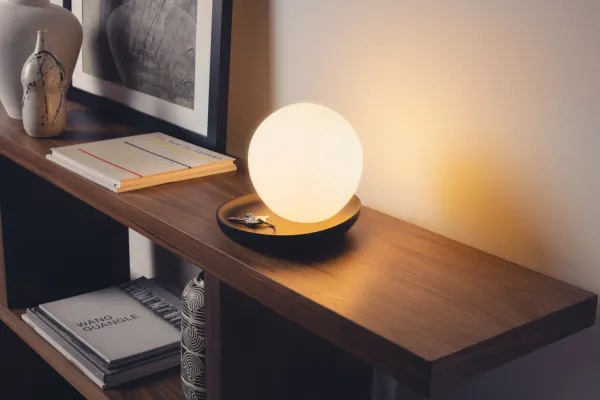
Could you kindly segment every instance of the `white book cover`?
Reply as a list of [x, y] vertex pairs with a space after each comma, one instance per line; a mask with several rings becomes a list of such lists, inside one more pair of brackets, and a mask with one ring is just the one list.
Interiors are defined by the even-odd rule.
[[97, 175], [106, 181], [118, 186], [125, 181], [134, 180], [157, 175], [205, 167], [212, 170], [219, 166], [226, 166], [234, 163], [233, 158], [202, 148], [161, 133], [146, 134], [62, 147], [52, 149], [48, 158], [60, 164], [66, 164], [89, 175]]

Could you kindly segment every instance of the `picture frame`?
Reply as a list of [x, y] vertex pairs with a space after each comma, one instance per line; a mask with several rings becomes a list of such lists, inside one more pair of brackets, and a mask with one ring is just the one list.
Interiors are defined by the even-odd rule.
[[[197, 18], [196, 42], [203, 48], [194, 48], [195, 55], [194, 74], [192, 96], [187, 96], [189, 92], [163, 90], [156, 95], [157, 82], [161, 85], [165, 80], [165, 73], [159, 80], [153, 81], [152, 75], [146, 74], [136, 81], [144, 83], [144, 87], [109, 80], [84, 65], [84, 57], [90, 54], [90, 49], [86, 48], [86, 26], [95, 16], [93, 6], [98, 7], [105, 1], [113, 7], [120, 2], [99, 0], [85, 4], [91, 11], [84, 9], [84, 0], [63, 0], [63, 7], [71, 10], [84, 26], [84, 47], [80, 55], [69, 94], [69, 98], [126, 123], [131, 123], [143, 131], [158, 131], [225, 154], [226, 142], [232, 4], [232, 0], [189, 0], [196, 6]], [[130, 0], [121, 2], [135, 5], [154, 4], [149, 0]], [[210, 17], [210, 37], [206, 37], [206, 28], [201, 32], [201, 22], [207, 22]], [[176, 85], [169, 85], [167, 89], [184, 87], [178, 80]], [[210, 4], [210, 15], [206, 16], [207, 4]], [[97, 59], [106, 59], [106, 53]], [[167, 36], [163, 30], [161, 39]], [[167, 98], [159, 96], [167, 92]], [[192, 98], [193, 106], [187, 101]], [[182, 65], [177, 59], [177, 66]], [[180, 72], [175, 78], [180, 79]], [[155, 16], [158, 11], [152, 10]], [[176, 64], [172, 61], [169, 66]]]

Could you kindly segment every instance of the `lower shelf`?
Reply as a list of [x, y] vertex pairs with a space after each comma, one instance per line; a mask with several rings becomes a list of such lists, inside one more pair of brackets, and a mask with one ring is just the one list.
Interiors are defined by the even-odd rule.
[[124, 385], [117, 389], [103, 390], [96, 385], [41, 337], [20, 318], [25, 310], [12, 310], [0, 305], [0, 319], [51, 366], [86, 398], [96, 400], [177, 400], [184, 399], [181, 387], [180, 375], [178, 370], [172, 370]]

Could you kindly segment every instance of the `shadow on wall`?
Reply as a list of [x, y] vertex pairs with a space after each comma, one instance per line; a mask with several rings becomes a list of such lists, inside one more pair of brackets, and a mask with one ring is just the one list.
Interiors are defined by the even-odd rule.
[[160, 281], [168, 287], [182, 288], [192, 279], [198, 275], [201, 271], [199, 268], [185, 261], [169, 251], [164, 249], [156, 244], [152, 243], [151, 257], [153, 262], [153, 275]]
[[272, 86], [271, 22], [271, 0], [254, 0], [252, 1], [236, 1], [233, 8], [230, 71], [227, 152], [235, 157], [246, 158], [251, 137], [258, 126], [271, 112], [273, 95]]
[[187, 262], [142, 236], [133, 230], [129, 230], [131, 277], [133, 279], [143, 276], [150, 278], [154, 277], [175, 293], [179, 293], [187, 283], [201, 272], [199, 268]]

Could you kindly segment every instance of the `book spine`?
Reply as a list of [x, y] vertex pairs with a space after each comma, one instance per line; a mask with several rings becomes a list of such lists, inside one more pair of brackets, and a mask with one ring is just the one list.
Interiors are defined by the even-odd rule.
[[46, 155], [47, 159], [66, 169], [87, 179], [103, 187], [115, 192], [118, 192], [118, 188], [120, 187], [120, 182], [115, 183], [110, 181], [108, 181], [99, 176], [93, 174], [76, 166], [71, 165], [71, 163], [59, 157], [57, 152], [56, 154], [50, 154]]
[[97, 370], [102, 371], [101, 374], [106, 374], [108, 373], [105, 361], [98, 357], [94, 351], [81, 342], [58, 324], [56, 323], [50, 318], [38, 307], [27, 309], [27, 317], [39, 326], [43, 326], [48, 328], [49, 332], [53, 332], [62, 340], [72, 347], [97, 369]]
[[171, 324], [178, 329], [181, 329], [181, 319], [180, 310], [167, 302], [156, 294], [149, 288], [145, 285], [143, 280], [133, 280], [122, 285], [119, 287], [155, 314]]
[[[102, 374], [99, 372], [94, 373], [89, 370], [82, 365], [77, 358], [73, 356], [65, 349], [61, 346], [52, 338], [40, 327], [31, 320], [27, 314], [23, 314], [21, 318], [39, 335], [45, 340], [56, 350], [62, 355], [98, 386], [102, 388], [106, 388], [106, 384], [104, 383]], [[95, 375], [100, 373], [100, 376]]]

